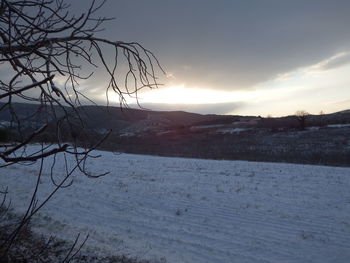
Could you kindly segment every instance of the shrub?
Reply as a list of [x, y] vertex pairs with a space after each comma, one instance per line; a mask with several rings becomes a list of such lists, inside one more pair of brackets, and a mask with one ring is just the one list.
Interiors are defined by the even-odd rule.
[[0, 142], [4, 142], [9, 140], [10, 134], [9, 130], [2, 128], [0, 128]]

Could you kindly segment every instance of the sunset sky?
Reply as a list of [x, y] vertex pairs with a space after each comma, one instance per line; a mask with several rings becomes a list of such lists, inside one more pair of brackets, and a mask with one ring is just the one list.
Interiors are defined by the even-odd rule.
[[[159, 75], [164, 86], [156, 90], [144, 90], [139, 97], [142, 107], [159, 110], [182, 110], [203, 113], [282, 116], [292, 114], [299, 110], [304, 110], [316, 114], [321, 111], [329, 113], [350, 108], [350, 1], [344, 0], [292, 0], [288, 1], [274, 0], [143, 0], [119, 0], [107, 2], [100, 11], [101, 15], [117, 18], [105, 25], [106, 29], [101, 35], [112, 40], [137, 41], [154, 52], [167, 72], [166, 76]], [[104, 95], [103, 80], [88, 94], [99, 101]], [[81, 11], [81, 4], [73, 1], [73, 9]]]

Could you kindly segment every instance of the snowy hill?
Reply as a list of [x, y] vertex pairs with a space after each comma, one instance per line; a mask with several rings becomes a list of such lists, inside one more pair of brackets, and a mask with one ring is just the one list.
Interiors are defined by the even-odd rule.
[[[89, 159], [89, 170], [96, 173], [108, 170], [112, 173], [100, 179], [90, 179], [78, 174], [73, 175], [74, 184], [70, 187], [60, 190], [51, 202], [47, 204], [33, 222], [34, 230], [47, 235], [51, 234], [73, 241], [78, 233], [91, 234], [85, 249], [103, 254], [127, 254], [156, 262], [210, 262], [310, 262], [321, 263], [336, 262], [341, 263], [348, 262], [350, 255], [350, 168], [346, 168], [234, 161], [222, 161], [155, 157], [125, 154], [119, 155], [108, 152], [97, 152], [103, 155], [102, 159]], [[12, 166], [2, 169], [0, 184], [2, 188], [8, 186], [9, 196], [17, 213], [23, 212], [28, 204], [31, 191], [36, 179], [36, 173], [38, 166]], [[50, 160], [45, 166], [39, 190], [40, 199], [46, 196], [53, 187], [49, 176]], [[55, 178], [60, 178], [63, 165], [57, 160], [58, 165], [54, 174]]]

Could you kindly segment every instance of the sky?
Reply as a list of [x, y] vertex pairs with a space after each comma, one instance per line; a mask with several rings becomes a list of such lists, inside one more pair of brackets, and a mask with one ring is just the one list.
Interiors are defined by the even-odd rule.
[[[109, 0], [100, 11], [101, 15], [116, 18], [103, 26], [107, 29], [99, 34], [111, 40], [136, 41], [155, 53], [166, 72], [166, 76], [159, 72], [160, 81], [163, 85], [159, 89], [145, 90], [139, 94], [139, 101], [143, 107], [158, 110], [182, 110], [201, 113], [283, 116], [293, 114], [298, 110], [304, 110], [314, 114], [321, 112], [329, 113], [350, 108], [350, 1], [342, 0], [210, 0]], [[97, 100], [103, 100], [105, 85], [102, 78], [93, 82], [97, 86], [88, 94]], [[73, 10], [82, 12], [81, 2], [71, 0]]]

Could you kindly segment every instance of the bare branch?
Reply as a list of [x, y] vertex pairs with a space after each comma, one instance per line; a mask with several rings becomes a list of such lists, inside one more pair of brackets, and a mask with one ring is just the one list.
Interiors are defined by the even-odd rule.
[[[24, 164], [41, 161], [38, 179], [30, 204], [21, 222], [11, 236], [5, 254], [8, 252], [23, 226], [61, 188], [70, 186], [74, 181], [69, 179], [72, 173], [77, 170], [88, 177], [96, 178], [109, 173], [105, 172], [95, 175], [88, 173], [87, 162], [88, 158], [94, 158], [90, 152], [98, 147], [112, 131], [90, 142], [79, 141], [76, 130], [86, 131], [84, 120], [80, 114], [79, 106], [85, 101], [93, 102], [79, 86], [83, 80], [92, 79], [95, 75], [93, 70], [100, 67], [107, 76], [105, 89], [107, 105], [109, 105], [109, 90], [119, 96], [120, 106], [126, 106], [126, 96], [137, 97], [140, 89], [158, 87], [156, 73], [164, 71], [153, 53], [136, 42], [124, 42], [97, 37], [96, 33], [103, 30], [102, 25], [111, 19], [96, 15], [107, 0], [93, 0], [84, 13], [76, 15], [71, 13], [70, 6], [62, 0], [0, 0], [0, 65], [7, 69], [6, 76], [2, 74], [0, 81], [0, 111], [9, 113], [10, 128], [13, 135], [11, 139], [0, 146], [0, 168], [17, 163]], [[40, 204], [36, 198], [44, 160], [50, 156], [54, 156], [50, 177], [55, 188]], [[63, 153], [67, 167], [63, 174], [63, 180], [56, 180], [53, 175], [53, 168], [56, 163], [55, 157]], [[27, 112], [25, 118], [14, 103], [19, 101], [34, 103], [38, 106], [33, 112]], [[27, 145], [42, 140], [47, 134], [50, 138], [50, 143], [34, 153], [28, 153]], [[73, 169], [68, 168], [67, 156], [72, 156], [75, 161]], [[66, 256], [65, 261], [70, 261], [75, 254], [72, 249]], [[27, 125], [29, 119], [37, 119], [33, 127]], [[112, 55], [106, 52], [107, 49], [113, 51]], [[7, 191], [0, 193], [6, 196]], [[4, 250], [0, 249], [0, 257]]]

